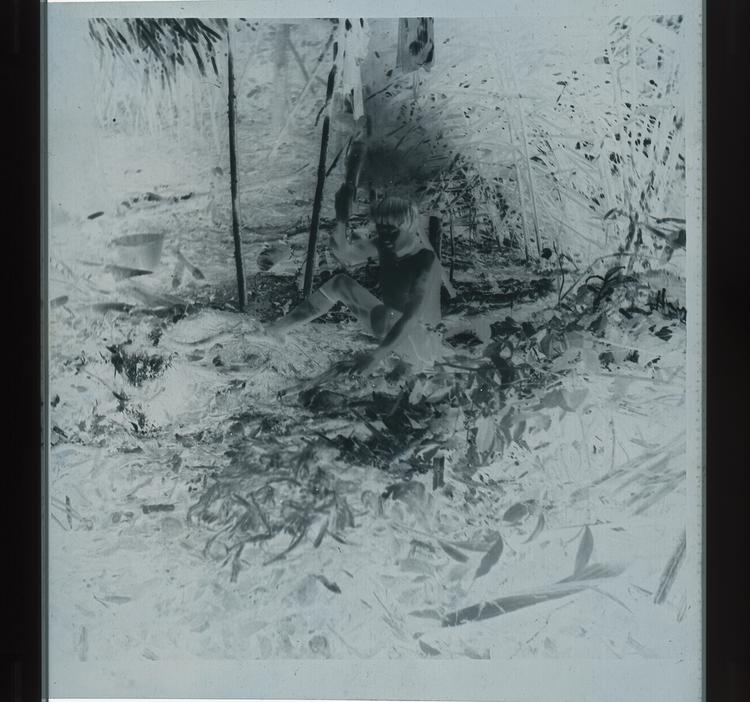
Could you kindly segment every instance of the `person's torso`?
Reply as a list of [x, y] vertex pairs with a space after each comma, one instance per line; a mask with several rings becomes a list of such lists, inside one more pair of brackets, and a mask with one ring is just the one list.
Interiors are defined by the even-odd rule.
[[441, 280], [439, 266], [433, 264], [436, 254], [427, 248], [423, 248], [409, 255], [399, 258], [390, 250], [378, 245], [380, 264], [380, 281], [384, 305], [403, 313], [413, 293], [416, 280], [426, 269], [430, 270], [425, 302], [421, 316], [421, 321], [432, 324], [440, 321], [440, 290]]

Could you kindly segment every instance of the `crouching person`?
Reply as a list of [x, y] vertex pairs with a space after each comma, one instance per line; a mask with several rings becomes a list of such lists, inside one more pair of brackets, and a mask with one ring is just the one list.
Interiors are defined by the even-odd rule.
[[[440, 321], [440, 291], [444, 272], [435, 253], [423, 233], [418, 230], [418, 211], [412, 203], [401, 198], [387, 197], [373, 208], [372, 216], [375, 226], [375, 238], [348, 242], [346, 235], [346, 217], [341, 217], [332, 236], [332, 252], [340, 262], [347, 266], [357, 266], [371, 259], [378, 259], [382, 301], [345, 273], [335, 275], [288, 314], [271, 325], [267, 330], [278, 337], [293, 328], [323, 315], [339, 302], [343, 303], [357, 319], [364, 329], [379, 342], [374, 349], [362, 352], [348, 367], [350, 371], [367, 373], [394, 352], [407, 362], [422, 368], [440, 358], [442, 343], [435, 329]], [[345, 206], [338, 201], [346, 194], [343, 188], [337, 199], [337, 211]]]

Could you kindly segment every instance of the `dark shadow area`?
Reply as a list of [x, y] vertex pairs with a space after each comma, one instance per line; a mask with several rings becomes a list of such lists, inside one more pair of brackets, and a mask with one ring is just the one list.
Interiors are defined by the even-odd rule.
[[743, 204], [746, 200], [746, 165], [750, 157], [745, 132], [747, 128], [748, 91], [737, 87], [748, 84], [749, 45], [743, 29], [750, 21], [747, 4], [733, 0], [723, 3], [707, 3], [706, 39], [707, 45], [706, 139], [707, 143], [707, 244], [708, 262], [706, 325], [707, 367], [707, 422], [706, 499], [707, 516], [706, 547], [706, 609], [708, 699], [735, 702], [747, 698], [750, 692], [747, 635], [750, 625], [745, 584], [746, 557], [740, 555], [748, 538], [747, 518], [748, 474], [748, 450], [744, 429], [750, 421], [747, 388], [747, 286], [748, 236], [733, 236], [744, 219]]

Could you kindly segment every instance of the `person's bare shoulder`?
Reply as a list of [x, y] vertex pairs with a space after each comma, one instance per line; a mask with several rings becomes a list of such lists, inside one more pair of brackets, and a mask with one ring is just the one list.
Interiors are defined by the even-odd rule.
[[427, 248], [423, 248], [414, 254], [414, 260], [420, 270], [425, 271], [429, 271], [437, 260], [436, 254], [431, 250]]

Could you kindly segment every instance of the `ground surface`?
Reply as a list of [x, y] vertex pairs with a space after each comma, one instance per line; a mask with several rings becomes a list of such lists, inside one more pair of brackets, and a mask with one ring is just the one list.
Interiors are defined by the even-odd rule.
[[[680, 306], [682, 283], [666, 276], [622, 282], [605, 291], [580, 287], [585, 271], [569, 271], [565, 282], [550, 268], [531, 270], [488, 243], [465, 244], [472, 267], [456, 266], [457, 298], [446, 305], [446, 365], [418, 375], [385, 368], [369, 379], [339, 378], [313, 389], [304, 383], [370, 341], [341, 313], [297, 331], [282, 346], [259, 335], [259, 321], [282, 313], [292, 302], [301, 235], [292, 237], [292, 258], [265, 274], [250, 263], [250, 311], [242, 315], [235, 309], [229, 231], [207, 197], [173, 187], [92, 220], [56, 222], [51, 246], [50, 381], [52, 444], [50, 459], [50, 639], [58, 666], [69, 660], [220, 658], [523, 657], [682, 657], [686, 643], [681, 627], [690, 604], [680, 572], [685, 507], [685, 323]], [[180, 251], [200, 275], [183, 266], [169, 239], [154, 274], [125, 278], [110, 239], [146, 229], [180, 231]], [[263, 231], [247, 229], [246, 260], [253, 263], [265, 245]]]

